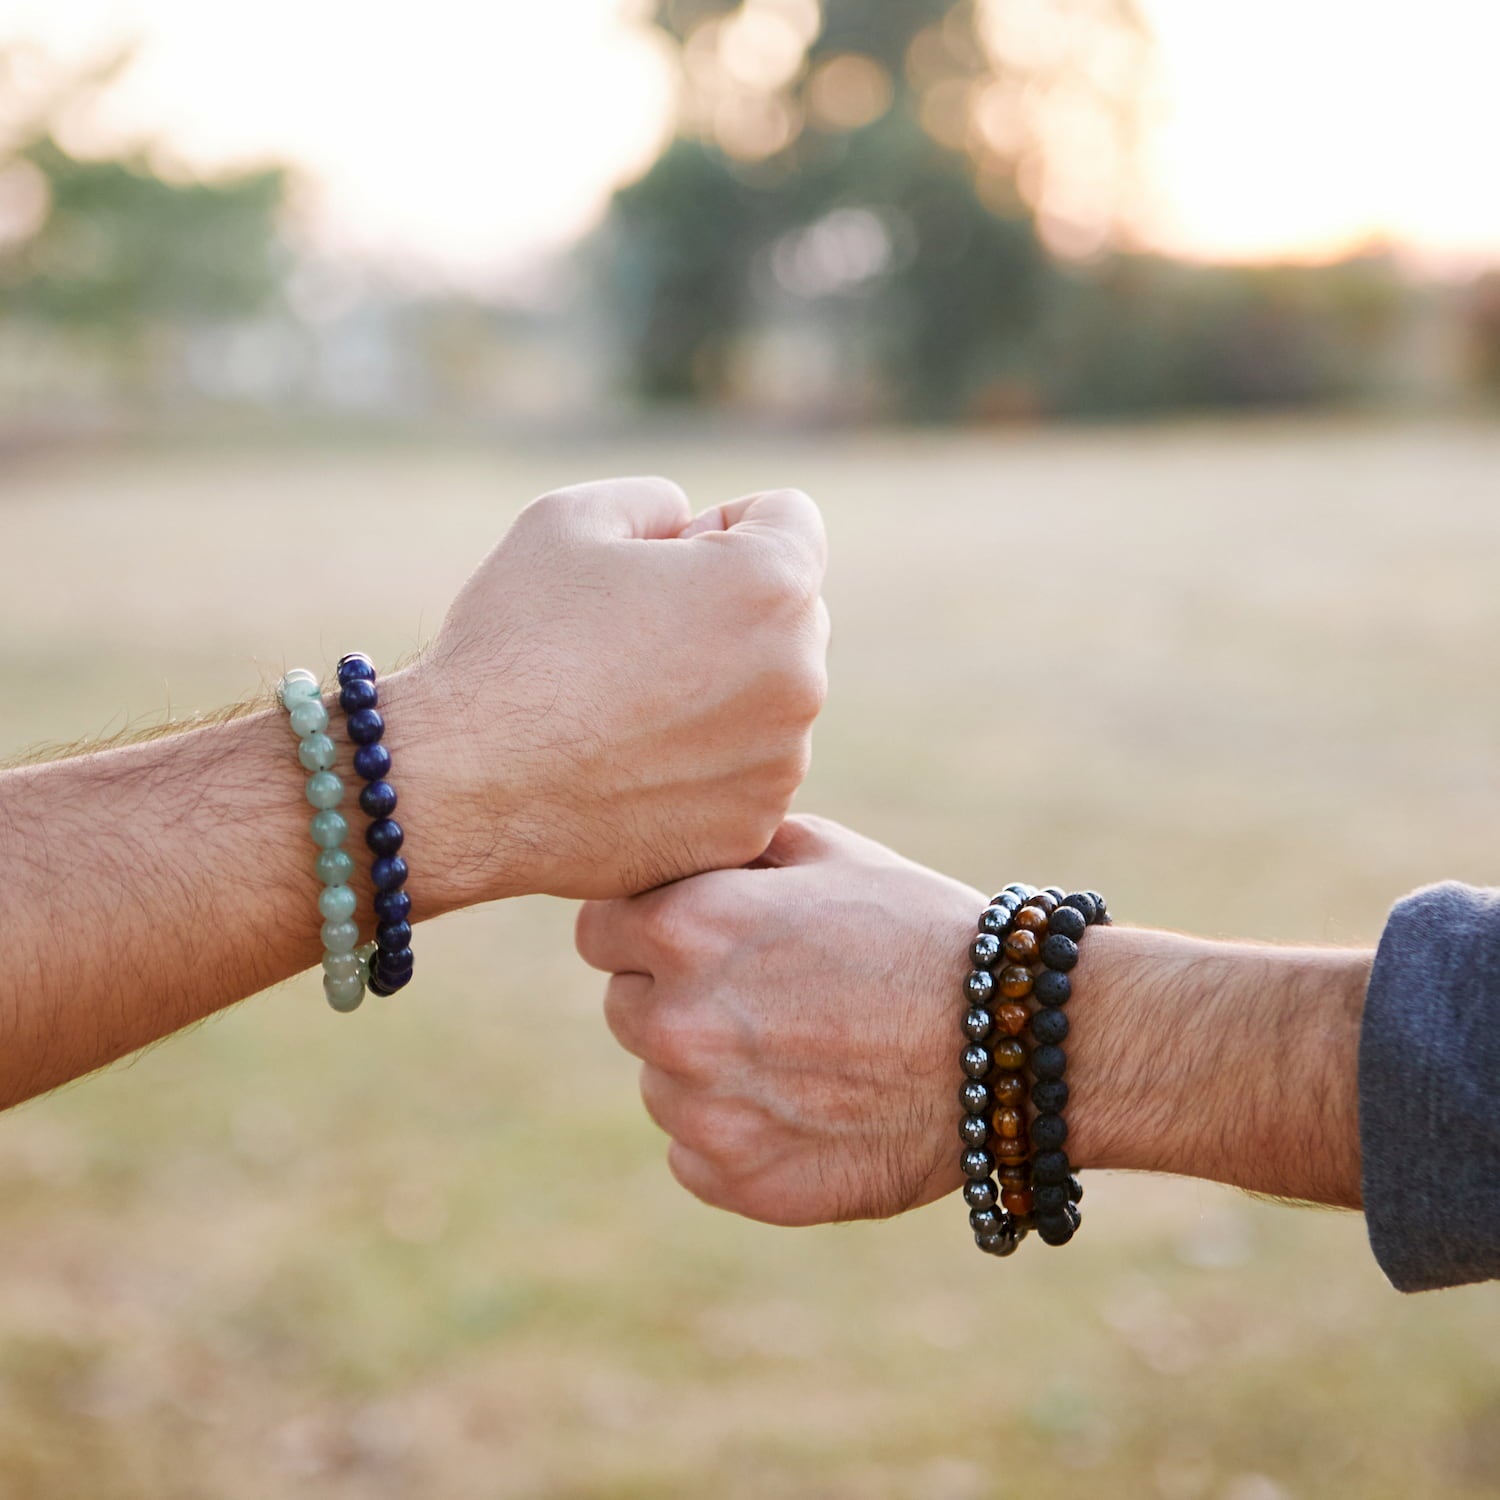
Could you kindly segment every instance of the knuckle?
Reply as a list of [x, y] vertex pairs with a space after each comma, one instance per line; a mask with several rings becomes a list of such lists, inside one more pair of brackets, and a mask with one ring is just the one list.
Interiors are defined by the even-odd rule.
[[654, 1006], [641, 1027], [643, 1056], [663, 1072], [677, 1076], [697, 1074], [710, 1065], [721, 1049], [720, 1041], [713, 1027], [681, 1006], [661, 1003]]

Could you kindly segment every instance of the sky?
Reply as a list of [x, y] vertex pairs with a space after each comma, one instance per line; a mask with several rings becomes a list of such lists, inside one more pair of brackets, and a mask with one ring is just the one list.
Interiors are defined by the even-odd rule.
[[[321, 0], [259, 0], [254, 7], [167, 0], [3, 0], [0, 42], [34, 41], [61, 59], [94, 57], [127, 40], [138, 44], [136, 62], [110, 95], [96, 125], [110, 140], [149, 139], [191, 169], [283, 159], [303, 169], [302, 220], [320, 246], [475, 281], [512, 272], [579, 233], [598, 217], [613, 185], [648, 163], [670, 122], [673, 72], [666, 52], [632, 17], [644, 8], [633, 0], [421, 0], [421, 5]], [[1458, 268], [1500, 256], [1500, 196], [1492, 149], [1500, 137], [1500, 91], [1492, 81], [1500, 44], [1500, 7], [1487, 0], [1140, 0], [1158, 41], [1158, 87], [1144, 158], [1146, 239], [1177, 254], [1235, 258], [1324, 258], [1372, 240], [1394, 241], [1430, 268]]]

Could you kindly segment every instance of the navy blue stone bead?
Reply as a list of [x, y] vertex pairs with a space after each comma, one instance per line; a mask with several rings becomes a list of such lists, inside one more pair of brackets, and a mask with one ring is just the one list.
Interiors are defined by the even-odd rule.
[[1062, 936], [1076, 943], [1083, 935], [1088, 925], [1083, 915], [1074, 907], [1062, 905], [1055, 910], [1049, 919], [1049, 933]]
[[397, 805], [397, 795], [393, 786], [388, 782], [381, 780], [369, 782], [359, 793], [359, 803], [362, 810], [368, 817], [374, 819], [390, 817]]
[[1067, 974], [1049, 969], [1036, 976], [1033, 987], [1033, 995], [1041, 1006], [1060, 1006], [1066, 1004], [1071, 995], [1071, 983]]
[[992, 973], [986, 970], [976, 969], [968, 974], [965, 981], [965, 994], [971, 1006], [984, 1006], [993, 998], [996, 988], [996, 982]]
[[405, 948], [409, 948], [412, 936], [412, 928], [409, 922], [403, 920], [379, 924], [376, 929], [375, 940], [378, 948], [383, 951], [392, 952]]
[[372, 679], [354, 678], [342, 686], [340, 693], [340, 706], [346, 714], [376, 707], [378, 702], [378, 690]]
[[400, 890], [378, 892], [374, 897], [373, 904], [377, 919], [382, 923], [406, 922], [409, 918], [411, 907], [410, 895]]
[[1066, 1012], [1059, 1008], [1042, 1007], [1035, 1011], [1030, 1020], [1030, 1032], [1035, 1043], [1045, 1045], [1057, 1045], [1066, 1040], [1070, 1029]]
[[1067, 1137], [1067, 1125], [1062, 1116], [1054, 1113], [1039, 1113], [1031, 1124], [1031, 1140], [1036, 1150], [1052, 1150], [1060, 1148], [1065, 1142]]
[[1066, 1107], [1069, 1096], [1069, 1085], [1062, 1079], [1036, 1081], [1033, 1085], [1031, 1092], [1031, 1102], [1038, 1111], [1059, 1113]]
[[414, 967], [414, 952], [407, 946], [392, 950], [381, 950], [377, 953], [375, 961], [376, 970], [384, 976], [407, 971]]
[[974, 1148], [964, 1152], [961, 1158], [961, 1169], [966, 1177], [976, 1180], [988, 1178], [992, 1175], [995, 1167], [995, 1159], [988, 1150]]
[[373, 883], [377, 891], [390, 891], [398, 889], [403, 885], [408, 877], [408, 868], [405, 860], [400, 855], [380, 857], [374, 860], [371, 869]]
[[993, 1100], [988, 1086], [980, 1080], [967, 1078], [959, 1090], [959, 1102], [965, 1111], [972, 1114], [986, 1114], [992, 1106]]
[[962, 1144], [967, 1147], [983, 1147], [988, 1140], [989, 1130], [988, 1122], [981, 1116], [966, 1114], [960, 1117], [959, 1134]]
[[384, 986], [378, 975], [372, 973], [367, 983], [367, 990], [372, 994], [383, 997], [389, 996], [394, 991]]
[[999, 937], [994, 934], [981, 931], [971, 944], [969, 957], [976, 970], [991, 970], [1001, 957], [1002, 947]]
[[404, 842], [404, 831], [400, 823], [390, 818], [381, 818], [370, 823], [366, 828], [365, 839], [370, 850], [377, 855], [395, 855], [399, 852]]
[[1040, 955], [1043, 963], [1051, 970], [1062, 972], [1071, 970], [1077, 964], [1079, 953], [1078, 945], [1070, 938], [1051, 932], [1041, 945]]
[[1065, 1151], [1058, 1149], [1037, 1152], [1032, 1161], [1032, 1174], [1034, 1183], [1043, 1185], [1058, 1184], [1065, 1185], [1071, 1173], [1071, 1165]]
[[961, 1024], [963, 1035], [969, 1040], [975, 1042], [983, 1042], [988, 1039], [993, 1029], [993, 1017], [987, 1009], [975, 1007], [966, 1012]]
[[363, 746], [374, 744], [380, 741], [385, 729], [384, 719], [377, 709], [365, 708], [348, 715], [346, 719], [346, 730], [348, 737], [353, 743]]
[[1067, 1186], [1063, 1184], [1047, 1184], [1033, 1187], [1033, 1205], [1035, 1213], [1040, 1217], [1060, 1215], [1070, 1200]]
[[986, 1178], [981, 1180], [966, 1180], [963, 1187], [963, 1196], [970, 1209], [979, 1209], [992, 1208], [998, 1203], [998, 1190], [994, 1180]]
[[1054, 1045], [1043, 1045], [1035, 1048], [1031, 1055], [1031, 1068], [1036, 1079], [1044, 1081], [1063, 1077], [1066, 1067], [1066, 1055], [1061, 1047]]
[[356, 772], [364, 781], [373, 782], [386, 777], [391, 769], [392, 761], [390, 753], [382, 744], [361, 744], [354, 752], [353, 765]]
[[1086, 923], [1092, 923], [1095, 919], [1097, 908], [1091, 895], [1086, 892], [1078, 892], [1069, 895], [1062, 904], [1067, 907], [1077, 910], [1083, 917]]
[[970, 1045], [963, 1050], [960, 1060], [963, 1071], [970, 1079], [983, 1080], [993, 1068], [993, 1057], [988, 1048], [976, 1043]]
[[400, 973], [381, 976], [381, 982], [384, 986], [387, 993], [393, 993], [409, 984], [413, 976], [412, 971], [408, 970]]
[[1010, 931], [1012, 912], [1007, 906], [995, 904], [986, 908], [980, 915], [978, 926], [981, 932], [1003, 937]]
[[353, 680], [375, 680], [376, 672], [370, 658], [362, 653], [348, 653], [341, 657], [337, 665], [336, 674], [341, 686]]

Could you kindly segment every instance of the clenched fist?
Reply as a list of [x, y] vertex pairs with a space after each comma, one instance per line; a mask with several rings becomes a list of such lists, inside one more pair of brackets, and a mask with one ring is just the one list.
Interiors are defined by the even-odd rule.
[[523, 892], [600, 898], [644, 890], [686, 874], [746, 863], [764, 850], [808, 768], [811, 726], [825, 696], [826, 611], [820, 597], [826, 546], [819, 511], [805, 495], [785, 489], [747, 497], [693, 517], [684, 492], [663, 479], [634, 478], [579, 485], [533, 501], [459, 594], [433, 645], [399, 687], [418, 705], [405, 719], [426, 727], [398, 757], [423, 804], [422, 860], [446, 882], [431, 904], [442, 908]]

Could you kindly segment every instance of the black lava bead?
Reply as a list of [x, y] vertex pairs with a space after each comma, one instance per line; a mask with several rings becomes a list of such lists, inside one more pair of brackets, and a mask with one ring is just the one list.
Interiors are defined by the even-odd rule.
[[373, 906], [378, 920], [383, 923], [405, 922], [409, 919], [411, 907], [409, 894], [400, 890], [378, 892], [374, 897]]
[[1044, 1045], [1034, 1049], [1031, 1055], [1031, 1065], [1034, 1077], [1042, 1081], [1062, 1078], [1066, 1069], [1066, 1055], [1061, 1047], [1053, 1045]]
[[974, 1043], [965, 1048], [961, 1054], [960, 1062], [964, 1072], [970, 1079], [981, 1080], [988, 1076], [993, 1066], [993, 1056], [988, 1048], [978, 1043]]
[[405, 884], [408, 874], [408, 868], [405, 860], [400, 855], [379, 857], [374, 860], [371, 867], [372, 881], [377, 891], [385, 892], [398, 889]]
[[1085, 893], [1094, 901], [1096, 910], [1094, 918], [1095, 922], [1101, 922], [1105, 920], [1108, 914], [1106, 900], [1100, 893], [1091, 890]]
[[986, 1009], [978, 1006], [966, 1012], [961, 1023], [962, 1031], [967, 1039], [974, 1042], [983, 1042], [988, 1039], [993, 1029], [993, 1015]]
[[365, 831], [365, 841], [372, 852], [378, 855], [393, 855], [399, 853], [404, 841], [404, 829], [395, 819], [384, 818], [370, 822]]
[[388, 818], [395, 811], [397, 804], [397, 795], [393, 785], [383, 780], [376, 780], [369, 783], [360, 790], [359, 803], [363, 812], [370, 818]]
[[1066, 1122], [1061, 1115], [1053, 1113], [1039, 1113], [1033, 1121], [1031, 1128], [1031, 1140], [1036, 1150], [1054, 1150], [1063, 1146], [1067, 1137], [1067, 1127]]
[[994, 976], [987, 970], [975, 969], [968, 974], [965, 981], [965, 994], [972, 1006], [984, 1006], [993, 998], [996, 987]]
[[1066, 1012], [1061, 1009], [1044, 1007], [1037, 1010], [1031, 1017], [1030, 1028], [1033, 1040], [1038, 1044], [1049, 1045], [1061, 1044], [1069, 1034], [1069, 1022]]
[[994, 1173], [995, 1159], [989, 1151], [981, 1148], [972, 1148], [963, 1153], [961, 1159], [961, 1168], [965, 1176], [975, 1180], [988, 1178]]
[[1063, 903], [1066, 907], [1077, 910], [1083, 917], [1086, 924], [1091, 923], [1095, 920], [1097, 907], [1092, 896], [1085, 892], [1077, 892], [1066, 897]]
[[391, 769], [392, 761], [390, 753], [383, 745], [376, 743], [361, 745], [353, 754], [353, 765], [356, 772], [363, 780], [372, 782], [387, 776]]
[[1060, 1006], [1066, 1004], [1071, 995], [1071, 981], [1066, 974], [1048, 969], [1036, 976], [1032, 992], [1038, 1003], [1044, 1006]]
[[378, 702], [378, 691], [374, 682], [368, 679], [354, 678], [342, 686], [340, 693], [340, 706], [346, 714], [376, 707]]
[[1075, 1225], [1063, 1214], [1038, 1215], [1036, 1222], [1036, 1232], [1046, 1245], [1053, 1246], [1061, 1246], [1067, 1244], [1075, 1234]]
[[992, 1208], [971, 1210], [969, 1220], [971, 1228], [977, 1236], [991, 1235], [1001, 1233], [1008, 1227], [1003, 1211]]
[[959, 1126], [959, 1134], [962, 1144], [967, 1147], [983, 1147], [988, 1139], [989, 1133], [989, 1125], [984, 1116], [965, 1114], [960, 1117]]
[[987, 1085], [976, 1079], [966, 1079], [959, 1092], [960, 1105], [969, 1113], [978, 1114], [986, 1114], [993, 1104], [993, 1098]]
[[1059, 907], [1049, 919], [1049, 933], [1056, 935], [1060, 935], [1075, 942], [1083, 936], [1087, 926], [1084, 916], [1073, 907], [1064, 905]]
[[1064, 972], [1071, 970], [1077, 964], [1079, 953], [1078, 946], [1071, 938], [1052, 932], [1042, 943], [1040, 952], [1041, 960], [1050, 970]]
[[997, 903], [986, 908], [980, 915], [978, 926], [981, 932], [1001, 937], [1007, 934], [1010, 928], [1012, 913], [1008, 907]]
[[980, 1209], [993, 1208], [998, 1201], [998, 1190], [994, 1180], [986, 1178], [979, 1180], [966, 1180], [963, 1187], [963, 1196], [970, 1209]]
[[347, 653], [339, 659], [336, 670], [336, 674], [341, 686], [351, 681], [363, 679], [373, 681], [376, 677], [376, 671], [369, 657], [362, 653]]
[[980, 932], [971, 943], [970, 958], [976, 970], [991, 970], [1002, 955], [1002, 947], [999, 937], [992, 933]]
[[370, 708], [359, 710], [346, 716], [346, 730], [349, 740], [358, 745], [364, 746], [378, 743], [383, 735], [385, 727], [384, 719], [377, 709]]
[[1062, 1079], [1036, 1081], [1031, 1089], [1031, 1102], [1038, 1111], [1060, 1113], [1067, 1105], [1069, 1094], [1069, 1085]]
[[389, 923], [382, 923], [377, 926], [375, 938], [378, 948], [384, 951], [393, 952], [405, 948], [409, 948], [412, 935], [412, 928], [409, 922], [403, 920]]
[[1038, 1184], [1065, 1184], [1070, 1174], [1070, 1163], [1065, 1151], [1057, 1149], [1038, 1152], [1034, 1157], [1032, 1164], [1033, 1181]]
[[1033, 1190], [1033, 1206], [1037, 1216], [1060, 1215], [1070, 1200], [1067, 1187], [1062, 1184], [1037, 1185]]
[[1084, 1186], [1079, 1176], [1073, 1175], [1068, 1178], [1066, 1186], [1069, 1197], [1075, 1204], [1081, 1202], [1084, 1195]]

